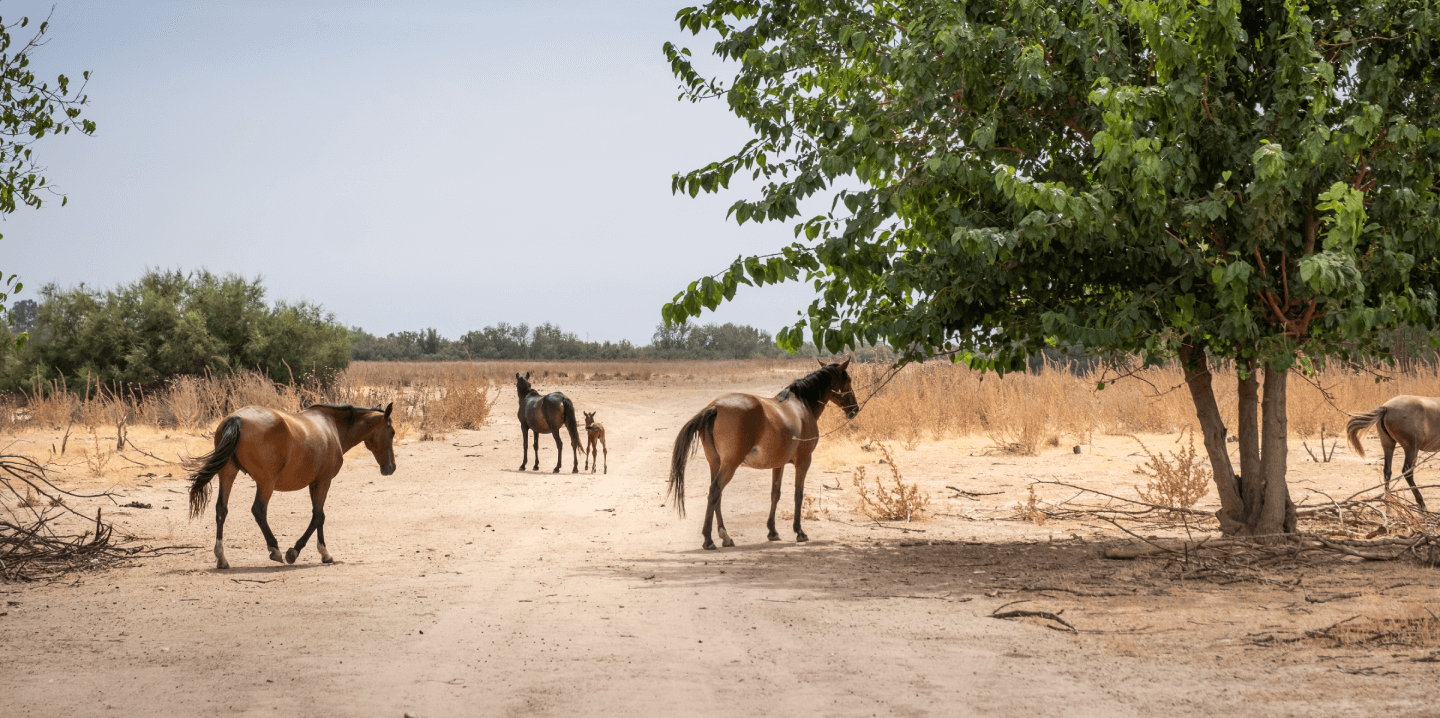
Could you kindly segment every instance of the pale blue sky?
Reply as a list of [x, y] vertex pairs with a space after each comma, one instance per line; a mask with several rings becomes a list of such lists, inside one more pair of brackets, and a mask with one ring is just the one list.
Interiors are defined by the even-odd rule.
[[[671, 19], [684, 2], [243, 2], [59, 0], [36, 68], [45, 76], [92, 70], [87, 115], [100, 125], [94, 138], [72, 135], [40, 143], [36, 152], [70, 202], [20, 210], [0, 224], [0, 270], [19, 273], [28, 287], [19, 300], [46, 282], [107, 287], [138, 277], [147, 266], [263, 275], [272, 299], [308, 299], [375, 334], [433, 326], [449, 337], [499, 322], [552, 322], [593, 340], [649, 341], [662, 304], [693, 279], [724, 269], [737, 255], [769, 252], [793, 239], [789, 225], [737, 226], [724, 216], [737, 191], [696, 199], [670, 194], [670, 175], [734, 153], [749, 134], [722, 102], [682, 103], [660, 46], [669, 39], [707, 56], [712, 40], [681, 33]], [[736, 301], [701, 320], [750, 324], [771, 331], [789, 323], [814, 295], [807, 285], [743, 289]], [[0, 18], [43, 20], [51, 3], [0, 0]]]

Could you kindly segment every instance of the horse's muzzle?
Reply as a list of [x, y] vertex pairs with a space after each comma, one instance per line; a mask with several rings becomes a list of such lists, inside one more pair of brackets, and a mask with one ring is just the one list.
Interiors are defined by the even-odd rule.
[[393, 462], [382, 466], [381, 469], [382, 476], [387, 476], [391, 475], [395, 472], [396, 468], [395, 464]]

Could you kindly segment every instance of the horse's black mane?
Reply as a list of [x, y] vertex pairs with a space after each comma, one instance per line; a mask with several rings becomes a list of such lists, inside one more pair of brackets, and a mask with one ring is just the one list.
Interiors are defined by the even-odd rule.
[[787, 392], [804, 400], [812, 410], [824, 404], [829, 392], [836, 377], [834, 369], [837, 365], [827, 365], [791, 383], [782, 394]]
[[375, 411], [384, 411], [379, 408], [358, 407], [347, 404], [340, 405], [322, 404], [313, 404], [305, 408], [305, 411], [319, 408], [347, 412], [344, 419], [347, 424], [353, 424], [357, 418], [358, 412]]

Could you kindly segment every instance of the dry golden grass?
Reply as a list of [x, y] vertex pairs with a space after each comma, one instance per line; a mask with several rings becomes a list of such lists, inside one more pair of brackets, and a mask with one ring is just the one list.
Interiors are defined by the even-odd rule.
[[[1144, 368], [1120, 379], [1099, 371], [1076, 374], [1051, 365], [1038, 372], [1011, 374], [1001, 377], [942, 361], [908, 366], [882, 386], [888, 369], [879, 365], [856, 365], [850, 370], [863, 411], [848, 425], [841, 412], [827, 412], [822, 418], [822, 433], [860, 443], [872, 439], [896, 441], [909, 450], [922, 441], [969, 435], [985, 435], [999, 451], [1030, 456], [1066, 437], [1084, 445], [1096, 431], [1106, 435], [1171, 434], [1200, 428], [1182, 372], [1177, 366]], [[1411, 374], [1388, 373], [1385, 381], [1376, 382], [1377, 373], [1333, 365], [1309, 377], [1293, 372], [1287, 388], [1289, 434], [1303, 438], [1317, 436], [1322, 429], [1331, 437], [1339, 435], [1350, 413], [1367, 411], [1400, 394], [1440, 396], [1440, 370], [1426, 366]], [[1237, 418], [1236, 375], [1232, 368], [1216, 370], [1214, 386], [1225, 424], [1234, 428]]]

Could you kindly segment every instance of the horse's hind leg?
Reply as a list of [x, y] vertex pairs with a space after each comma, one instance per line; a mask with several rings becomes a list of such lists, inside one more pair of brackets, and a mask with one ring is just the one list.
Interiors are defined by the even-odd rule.
[[1411, 490], [1419, 509], [1426, 510], [1426, 505], [1413, 477], [1415, 462], [1418, 452], [1417, 448], [1406, 445], [1404, 448], [1405, 452], [1405, 457], [1402, 469], [1402, 473]]
[[257, 491], [255, 500], [252, 506], [252, 513], [264, 536], [269, 552], [271, 560], [282, 563], [285, 561], [278, 547], [278, 541], [268, 525], [267, 516], [267, 506], [273, 492], [273, 487], [268, 488], [262, 483], [257, 480]]
[[538, 471], [539, 469], [539, 437], [540, 433], [538, 430], [533, 432], [533, 445], [534, 461], [533, 470]]
[[[717, 473], [713, 473], [707, 505], [706, 514], [702, 529], [704, 540], [702, 547], [707, 550], [713, 550], [717, 548], [712, 539], [712, 521], [719, 513], [720, 501], [724, 486], [728, 484], [738, 466], [726, 466], [721, 464]], [[722, 539], [727, 547], [734, 545], [723, 528], [723, 520], [720, 529]]]
[[[323, 524], [325, 516], [323, 507], [330, 481], [313, 481], [308, 488], [312, 501], [312, 519], [297, 543], [285, 554], [286, 563], [294, 564], [312, 533], [320, 529]], [[331, 563], [322, 538], [317, 541], [317, 546], [322, 556], [322, 562]]]
[[771, 509], [767, 523], [768, 533], [767, 537], [769, 541], [779, 541], [780, 537], [775, 527], [776, 511], [781, 492], [781, 486], [784, 468], [783, 466], [772, 470], [772, 480]]
[[[602, 473], [608, 474], [608, 448], [605, 443], [604, 433], [601, 433], [600, 440], [601, 449], [604, 451], [605, 463], [604, 469]], [[598, 453], [597, 455], [597, 461], [599, 458]]]
[[218, 476], [219, 482], [219, 494], [216, 506], [216, 538], [214, 549], [218, 569], [227, 569], [231, 567], [225, 556], [223, 541], [224, 524], [228, 513], [228, 499], [238, 470], [232, 462], [220, 471]]
[[727, 477], [721, 484], [721, 495], [716, 497], [715, 506], [715, 514], [718, 532], [722, 540], [721, 547], [732, 547], [735, 545], [725, 528], [723, 518], [721, 507], [723, 499], [723, 489], [728, 485], [729, 481], [733, 476], [733, 471], [728, 479]]
[[[552, 473], [559, 473], [563, 465], [563, 444], [560, 433], [560, 429], [556, 428], [552, 435], [556, 444], [557, 454], [557, 464]], [[538, 457], [538, 434], [537, 436], [537, 459]], [[577, 458], [576, 464], [579, 464]], [[572, 454], [574, 453], [572, 449]]]

